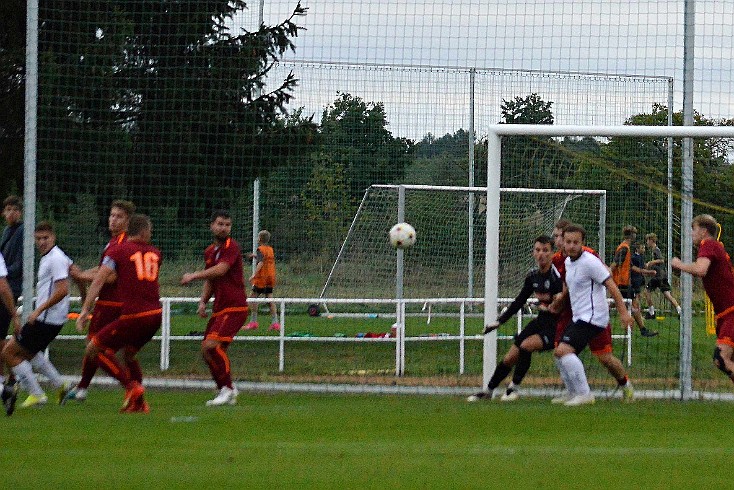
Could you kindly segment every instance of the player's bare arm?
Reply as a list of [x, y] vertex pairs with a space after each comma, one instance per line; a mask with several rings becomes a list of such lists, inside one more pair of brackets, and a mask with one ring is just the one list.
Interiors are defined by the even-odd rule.
[[76, 328], [79, 333], [84, 332], [86, 328], [86, 322], [90, 313], [93, 308], [93, 304], [98, 296], [100, 291], [104, 284], [108, 282], [111, 277], [116, 277], [115, 271], [111, 268], [103, 265], [99, 267], [97, 272], [88, 290], [79, 316], [76, 322]]
[[180, 281], [180, 285], [185, 285], [195, 280], [206, 280], [215, 279], [224, 275], [230, 270], [230, 264], [225, 262], [221, 262], [216, 265], [207, 269], [202, 270], [190, 273], [184, 273]]
[[67, 278], [54, 282], [54, 288], [53, 292], [46, 302], [40, 305], [28, 316], [27, 323], [33, 324], [41, 313], [58, 303], [69, 293], [69, 282]]
[[707, 273], [711, 263], [710, 259], [706, 257], [700, 257], [693, 263], [683, 263], [680, 258], [674, 257], [671, 261], [672, 268], [685, 272], [686, 272], [698, 277], [704, 277]]
[[207, 318], [206, 306], [210, 299], [213, 293], [213, 286], [210, 280], [205, 280], [203, 284], [202, 291], [200, 298], [197, 309], [197, 314], [202, 318]]
[[20, 328], [20, 321], [19, 316], [17, 313], [15, 301], [9, 284], [5, 278], [0, 278], [0, 299], [7, 310], [10, 314], [14, 331], [18, 332]]

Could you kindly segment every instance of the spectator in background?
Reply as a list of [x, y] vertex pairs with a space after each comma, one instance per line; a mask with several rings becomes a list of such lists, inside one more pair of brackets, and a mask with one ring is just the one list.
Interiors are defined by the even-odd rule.
[[653, 304], [651, 292], [659, 288], [663, 295], [671, 304], [680, 316], [681, 308], [679, 304], [671, 294], [671, 287], [668, 281], [664, 258], [660, 249], [657, 244], [658, 239], [655, 233], [650, 233], [645, 236], [647, 247], [652, 255], [652, 260], [646, 263], [646, 268], [654, 270], [657, 274], [649, 280], [644, 291], [646, 302], [648, 306], [646, 318], [651, 319], [655, 319], [655, 308]]

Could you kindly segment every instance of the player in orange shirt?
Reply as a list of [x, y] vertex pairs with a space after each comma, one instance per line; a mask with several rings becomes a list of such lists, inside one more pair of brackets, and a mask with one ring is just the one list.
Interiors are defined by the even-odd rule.
[[[85, 352], [86, 362], [96, 363], [119, 381], [126, 390], [121, 412], [149, 412], [148, 404], [143, 400], [142, 370], [133, 371], [121, 363], [115, 353], [124, 348], [125, 363], [129, 366], [137, 363], [136, 356], [140, 349], [152, 339], [162, 322], [162, 310], [160, 300], [159, 274], [162, 258], [160, 251], [150, 243], [152, 228], [150, 220], [147, 216], [137, 214], [130, 217], [128, 229], [128, 240], [111, 247], [106, 254], [90, 286], [77, 322], [77, 328], [84, 328], [84, 324], [102, 287], [111, 279], [115, 277], [115, 289], [121, 304], [119, 317], [104, 327], [92, 337]], [[106, 356], [98, 356], [105, 351]]]
[[[250, 276], [249, 280], [252, 285], [252, 297], [257, 298], [263, 296], [267, 298], [272, 298], [276, 280], [275, 260], [273, 248], [269, 245], [271, 234], [266, 230], [261, 230], [258, 235], [258, 241], [259, 245], [255, 254], [251, 253], [247, 254], [248, 259], [256, 259], [256, 267], [254, 273]], [[275, 302], [271, 301], [269, 304], [271, 317], [271, 323], [269, 330], [279, 331], [280, 329]], [[251, 320], [245, 327], [246, 330], [258, 329], [257, 314], [257, 304], [253, 310]]]

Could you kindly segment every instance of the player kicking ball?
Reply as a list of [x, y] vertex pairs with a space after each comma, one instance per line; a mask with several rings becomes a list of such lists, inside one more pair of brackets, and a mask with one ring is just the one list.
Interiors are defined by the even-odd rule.
[[553, 350], [558, 315], [548, 310], [547, 306], [562, 293], [563, 285], [559, 273], [552, 264], [553, 250], [553, 242], [550, 237], [543, 235], [535, 239], [532, 255], [537, 267], [526, 276], [523, 287], [519, 294], [495, 322], [484, 329], [484, 334], [490, 333], [506, 322], [524, 306], [531, 295], [535, 295], [540, 305], [547, 307], [540, 310], [537, 317], [530, 322], [521, 332], [515, 335], [513, 344], [503, 359], [497, 366], [485, 390], [469, 396], [468, 401], [475, 401], [492, 398], [493, 392], [514, 368], [513, 378], [506, 391], [501, 397], [501, 401], [514, 401], [519, 397], [517, 388], [522, 382], [531, 364], [531, 356], [533, 352]]

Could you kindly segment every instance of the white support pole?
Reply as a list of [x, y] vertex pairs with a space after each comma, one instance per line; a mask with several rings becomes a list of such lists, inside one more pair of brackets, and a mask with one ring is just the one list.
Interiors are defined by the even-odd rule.
[[281, 326], [279, 336], [279, 372], [284, 372], [285, 356], [285, 331], [286, 327], [285, 310], [285, 301], [281, 299], [280, 304], [280, 324]]
[[25, 135], [24, 158], [24, 193], [23, 220], [24, 224], [23, 243], [23, 269], [22, 292], [24, 306], [22, 316], [22, 322], [24, 325], [28, 317], [33, 310], [35, 257], [34, 242], [34, 231], [36, 220], [36, 185], [37, 155], [37, 115], [38, 93], [38, 21], [39, 9], [38, 0], [27, 0], [26, 59], [25, 86]]
[[[679, 379], [681, 398], [687, 400], [693, 398], [692, 377], [692, 295], [693, 283], [691, 274], [681, 274], [681, 298], [682, 314], [680, 318], [680, 358]], [[683, 138], [683, 149], [681, 195], [681, 249], [683, 262], [688, 263], [692, 262], [692, 247], [691, 224], [693, 217], [693, 141], [690, 136]], [[684, 59], [683, 90], [683, 113], [685, 129], [693, 129], [694, 119], [693, 100], [695, 44], [695, 0], [685, 0], [684, 5]]]
[[[403, 289], [404, 269], [404, 250], [399, 248], [396, 251], [396, 322], [397, 326], [396, 359], [396, 376], [403, 376], [404, 355], [403, 352], [404, 347], [405, 329], [405, 306], [403, 302], [404, 293]], [[405, 222], [405, 186], [401, 185], [398, 188], [398, 199], [397, 222]]]
[[[474, 187], [475, 183], [475, 131], [474, 127], [475, 111], [475, 88], [476, 68], [470, 69], [470, 85], [469, 90], [470, 94], [469, 115], [469, 119], [468, 123], [469, 127], [469, 168], [468, 183], [469, 187]], [[473, 192], [468, 193], [468, 257], [467, 266], [468, 272], [467, 297], [471, 298], [474, 297], [474, 220], [475, 196]]]
[[[484, 325], [486, 326], [496, 321], [497, 314], [499, 251], [499, 221], [500, 199], [501, 149], [501, 138], [497, 132], [489, 132], [487, 137], [488, 149], [487, 176], [487, 201], [485, 262]], [[496, 365], [497, 359], [497, 335], [496, 330], [484, 336], [483, 355], [483, 387], [487, 385]]]
[[[666, 252], [667, 258], [667, 278], [672, 281], [672, 269], [671, 262], [673, 255], [673, 159], [673, 146], [674, 142], [672, 137], [667, 137], [667, 189], [668, 193], [667, 198], [667, 240], [666, 244], [667, 248]], [[674, 81], [671, 77], [668, 83], [668, 106], [667, 123], [669, 127], [673, 127], [673, 107], [674, 101], [673, 97]]]
[[460, 304], [460, 317], [459, 332], [460, 340], [459, 347], [460, 345], [459, 354], [460, 359], [459, 370], [459, 374], [463, 375], [465, 371], [465, 308], [466, 302], [462, 301]]
[[161, 343], [160, 348], [160, 367], [161, 371], [166, 371], [170, 366], [170, 347], [171, 325], [171, 301], [163, 298], [161, 299], [162, 307]]
[[[252, 246], [251, 250], [254, 252], [258, 246], [258, 236], [260, 229], [260, 196], [261, 182], [258, 176], [253, 183], [253, 202], [252, 219], [253, 217], [252, 226]], [[252, 272], [255, 273], [256, 263], [256, 257], [253, 257], [251, 263]]]

